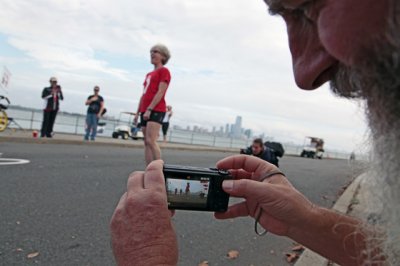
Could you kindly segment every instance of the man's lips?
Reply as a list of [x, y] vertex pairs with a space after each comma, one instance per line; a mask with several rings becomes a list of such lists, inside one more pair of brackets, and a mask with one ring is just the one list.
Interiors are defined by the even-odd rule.
[[319, 87], [325, 83], [326, 82], [332, 80], [334, 76], [338, 70], [338, 64], [336, 63], [323, 71], [315, 80], [312, 85], [312, 88], [315, 89]]

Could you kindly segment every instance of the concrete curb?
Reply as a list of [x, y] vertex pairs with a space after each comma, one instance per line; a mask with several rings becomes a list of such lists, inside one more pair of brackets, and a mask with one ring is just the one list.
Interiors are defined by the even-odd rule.
[[[89, 141], [84, 141], [83, 136], [70, 134], [58, 134], [53, 138], [32, 138], [32, 131], [25, 131], [23, 134], [19, 133], [14, 134], [10, 134], [4, 133], [0, 134], [0, 143], [8, 142], [21, 143], [48, 144], [66, 144], [81, 145], [104, 146], [113, 146], [129, 148], [144, 148], [143, 140], [129, 140], [113, 139], [105, 137], [97, 137], [95, 142]], [[183, 150], [189, 150], [217, 152], [239, 153], [239, 149], [235, 148], [213, 147], [207, 146], [186, 144], [174, 143], [158, 143], [162, 149]]]
[[[348, 213], [348, 208], [353, 202], [355, 196], [360, 188], [360, 184], [366, 178], [366, 173], [363, 173], [354, 179], [354, 180], [347, 188], [344, 192], [339, 198], [332, 208], [332, 209], [342, 213]], [[295, 264], [295, 266], [301, 266], [320, 265], [322, 266], [331, 265], [329, 260], [312, 251], [306, 248], [305, 250]]]

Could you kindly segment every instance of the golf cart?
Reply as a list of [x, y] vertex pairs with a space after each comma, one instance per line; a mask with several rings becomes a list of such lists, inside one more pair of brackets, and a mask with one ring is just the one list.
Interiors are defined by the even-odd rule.
[[[135, 140], [139, 139], [143, 139], [144, 137], [143, 133], [140, 128], [133, 124], [133, 119], [135, 115], [135, 113], [131, 112], [121, 112], [118, 120], [119, 124], [115, 128], [113, 134], [112, 132], [112, 137], [116, 139], [120, 137], [125, 140], [129, 138], [131, 138]], [[126, 118], [122, 121], [121, 118]]]
[[304, 142], [303, 149], [300, 155], [302, 157], [306, 157], [316, 159], [314, 158], [322, 159], [322, 158], [324, 151], [323, 147], [324, 143], [324, 140], [320, 138], [314, 137], [306, 137]]

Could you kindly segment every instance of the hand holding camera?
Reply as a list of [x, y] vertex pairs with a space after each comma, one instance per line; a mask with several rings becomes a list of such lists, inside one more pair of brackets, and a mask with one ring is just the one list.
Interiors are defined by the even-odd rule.
[[145, 172], [135, 172], [130, 175], [127, 185], [127, 191], [121, 198], [114, 212], [111, 222], [111, 240], [113, 252], [118, 265], [176, 265], [178, 258], [178, 251], [176, 235], [171, 222], [171, 211], [168, 210], [165, 182], [162, 171], [163, 167], [163, 163], [160, 159], [149, 164]]
[[246, 216], [250, 216], [258, 220], [259, 224], [268, 231], [275, 234], [289, 236], [293, 231], [308, 227], [313, 217], [314, 209], [314, 205], [292, 186], [290, 182], [281, 174], [276, 174], [262, 180], [266, 176], [277, 171], [276, 166], [254, 156], [240, 155], [236, 155], [225, 158], [217, 163], [217, 168], [229, 170], [235, 180], [230, 180], [224, 181], [223, 186], [224, 191], [235, 197], [240, 197], [246, 199], [242, 202], [231, 206], [225, 213], [215, 213], [215, 217], [219, 219], [226, 219]]

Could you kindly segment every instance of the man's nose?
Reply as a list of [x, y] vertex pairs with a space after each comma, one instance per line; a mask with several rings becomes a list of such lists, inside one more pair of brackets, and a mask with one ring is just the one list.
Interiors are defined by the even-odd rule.
[[294, 21], [290, 18], [285, 18], [287, 25], [289, 44], [292, 56], [292, 61], [295, 80], [297, 85], [301, 88], [306, 90], [310, 90], [318, 88], [326, 82], [332, 79], [336, 72], [337, 60], [330, 55], [324, 48], [320, 42], [315, 24], [305, 25], [302, 22]]

